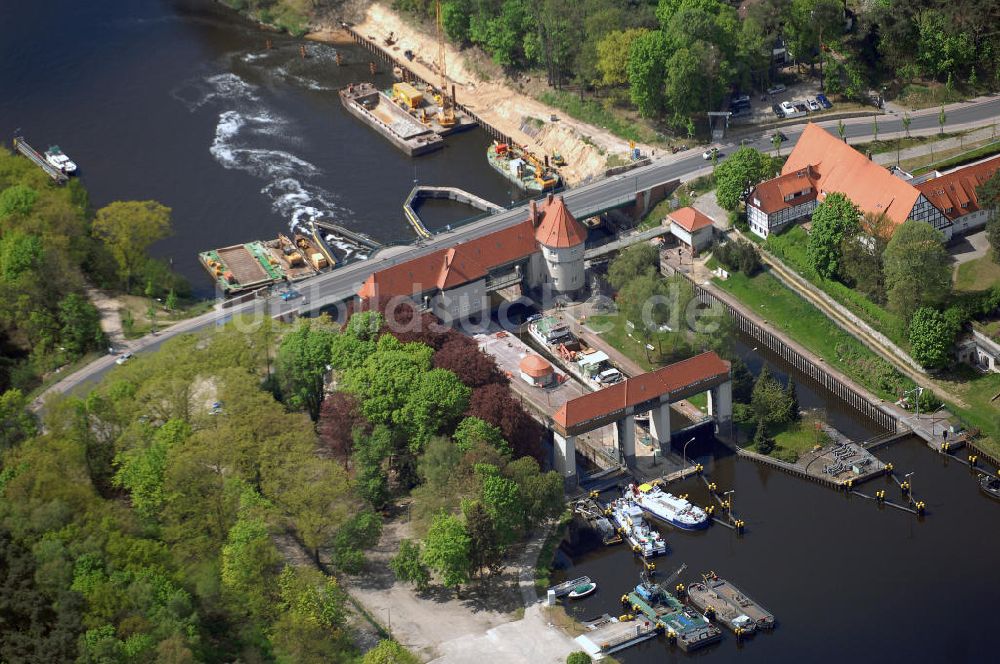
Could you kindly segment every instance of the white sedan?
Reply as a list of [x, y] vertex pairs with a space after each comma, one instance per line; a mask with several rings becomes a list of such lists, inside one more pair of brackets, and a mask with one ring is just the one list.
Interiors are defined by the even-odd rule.
[[704, 160], [710, 160], [714, 157], [720, 155], [719, 148], [713, 147], [703, 152], [702, 156]]
[[133, 355], [131, 352], [126, 352], [121, 355], [115, 360], [116, 364], [121, 365], [132, 359]]
[[814, 112], [821, 111], [821, 106], [816, 100], [810, 99], [806, 101], [806, 102], [810, 111]]

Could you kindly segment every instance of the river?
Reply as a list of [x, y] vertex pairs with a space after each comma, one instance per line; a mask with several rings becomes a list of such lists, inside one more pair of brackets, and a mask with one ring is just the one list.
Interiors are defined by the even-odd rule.
[[[346, 66], [335, 65], [335, 47], [310, 43], [303, 61], [297, 40], [264, 33], [209, 0], [72, 2], [63, 0], [35, 3], [0, 0], [6, 31], [0, 43], [0, 129], [6, 138], [18, 128], [39, 147], [58, 142], [80, 165], [82, 178], [97, 208], [114, 200], [155, 199], [173, 208], [174, 235], [152, 247], [203, 294], [211, 294], [211, 285], [197, 264], [197, 251], [271, 236], [311, 217], [325, 217], [389, 243], [413, 239], [400, 207], [413, 183], [458, 185], [500, 204], [513, 198], [507, 182], [489, 168], [482, 156], [489, 139], [479, 130], [448, 139], [447, 149], [412, 161], [343, 110], [336, 97], [336, 87], [368, 76], [368, 54], [352, 46], [339, 46]], [[685, 584], [710, 569], [732, 580], [777, 614], [778, 628], [739, 646], [732, 636], [700, 653], [685, 656], [656, 639], [618, 654], [624, 663], [679, 661], [689, 657], [752, 662], [801, 661], [830, 662], [993, 661], [996, 647], [989, 638], [1000, 582], [996, 566], [1000, 537], [994, 527], [998, 506], [979, 494], [968, 469], [931, 452], [917, 441], [904, 441], [878, 453], [902, 472], [913, 472], [915, 492], [929, 507], [922, 519], [736, 459], [720, 446], [694, 451], [714, 481], [735, 491], [735, 506], [748, 527], [741, 537], [720, 526], [698, 534], [666, 532], [671, 553], [657, 562], [662, 577], [686, 561]], [[560, 560], [569, 566], [561, 575], [589, 574], [601, 584], [597, 594], [570, 606], [578, 617], [621, 612], [618, 598], [637, 582], [639, 567], [629, 551], [619, 546]], [[823, 408], [832, 424], [860, 440], [878, 431], [804, 377], [797, 376], [801, 406]], [[433, 202], [427, 209], [437, 227], [462, 219], [466, 210]], [[779, 360], [744, 345], [739, 348], [755, 372], [766, 361], [782, 376], [788, 370]], [[697, 481], [682, 485], [702, 505], [709, 499]], [[863, 487], [870, 493], [884, 485], [881, 479]], [[890, 497], [899, 491], [886, 483]]]
[[[660, 580], [686, 562], [688, 567], [679, 580], [687, 584], [711, 569], [734, 583], [776, 615], [778, 626], [772, 633], [761, 633], [741, 644], [726, 630], [723, 642], [687, 655], [658, 638], [614, 654], [624, 664], [682, 661], [689, 658], [748, 662], [993, 662], [995, 646], [988, 638], [995, 620], [995, 599], [1000, 591], [997, 552], [1000, 540], [995, 527], [998, 504], [979, 493], [973, 474], [965, 466], [931, 451], [918, 439], [906, 439], [876, 453], [903, 474], [911, 472], [915, 495], [927, 503], [927, 515], [922, 518], [830, 489], [736, 457], [717, 441], [692, 452], [722, 490], [734, 489], [734, 508], [747, 525], [743, 536], [718, 525], [698, 533], [687, 533], [660, 526], [670, 548], [667, 556], [655, 560]], [[581, 619], [623, 612], [619, 598], [639, 581], [640, 563], [625, 546], [594, 549], [573, 558], [559, 551], [557, 581], [588, 575], [600, 584], [596, 595], [568, 604], [572, 614]], [[804, 376], [794, 373], [802, 408], [822, 408], [833, 425], [859, 440], [881, 432]], [[736, 346], [755, 374], [765, 362], [783, 381], [791, 367], [771, 354], [748, 346], [742, 338]], [[674, 487], [702, 506], [712, 502], [701, 480], [692, 479]], [[898, 487], [885, 478], [861, 486], [866, 494], [885, 487], [889, 498], [902, 502]]]
[[[0, 45], [0, 130], [5, 140], [18, 129], [39, 149], [57, 143], [76, 161], [95, 208], [115, 200], [154, 199], [172, 208], [174, 235], [152, 246], [152, 254], [172, 261], [175, 270], [189, 279], [199, 294], [213, 296], [212, 283], [198, 265], [197, 251], [271, 237], [295, 224], [319, 216], [387, 243], [412, 241], [415, 235], [403, 217], [401, 206], [413, 183], [460, 186], [498, 204], [509, 204], [517, 194], [484, 160], [489, 140], [481, 129], [448, 138], [445, 150], [411, 160], [342, 108], [335, 90], [355, 80], [369, 80], [369, 54], [356, 46], [307, 43], [307, 59], [300, 58], [301, 40], [264, 32], [212, 0], [128, 0], [24, 2], [0, 0], [0, 12], [8, 29]], [[435, 203], [425, 206], [432, 230], [479, 212], [460, 205]], [[376, 81], [388, 88], [392, 75], [382, 73]], [[334, 62], [339, 49], [344, 66]]]

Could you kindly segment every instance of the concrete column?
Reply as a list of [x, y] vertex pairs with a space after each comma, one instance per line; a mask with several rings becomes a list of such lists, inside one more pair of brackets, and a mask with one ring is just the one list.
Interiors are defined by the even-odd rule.
[[555, 457], [554, 461], [556, 470], [562, 474], [564, 478], [564, 482], [567, 488], [574, 488], [577, 484], [577, 479], [575, 455], [575, 442], [576, 436], [568, 436], [564, 437], [557, 432], [553, 432]]
[[629, 415], [617, 421], [615, 429], [617, 442], [619, 451], [622, 456], [627, 467], [635, 467], [635, 422], [634, 415]]
[[669, 451], [671, 440], [671, 419], [670, 406], [669, 402], [665, 402], [658, 407], [652, 409], [650, 413], [650, 428], [653, 439], [660, 445], [661, 452], [665, 453]]
[[727, 436], [731, 434], [732, 416], [732, 384], [730, 380], [715, 388], [712, 388], [708, 393], [707, 408], [708, 414], [714, 418], [716, 422], [716, 430], [720, 435]]

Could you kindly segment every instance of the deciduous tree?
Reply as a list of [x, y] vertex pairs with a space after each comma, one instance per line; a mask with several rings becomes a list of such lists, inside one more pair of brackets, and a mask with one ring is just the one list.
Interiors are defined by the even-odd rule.
[[951, 289], [951, 259], [943, 244], [943, 236], [925, 222], [909, 220], [897, 228], [886, 248], [884, 255], [885, 276], [889, 306], [908, 320], [917, 309], [923, 306], [936, 307], [945, 301]]
[[468, 582], [471, 569], [469, 537], [461, 520], [452, 515], [442, 512], [433, 521], [425, 539], [422, 555], [422, 562], [438, 573], [445, 585], [459, 589], [461, 585]]
[[422, 561], [421, 545], [418, 541], [402, 539], [398, 551], [389, 564], [397, 580], [414, 583], [417, 590], [422, 592], [427, 589], [430, 579], [430, 573], [427, 567]]
[[127, 289], [131, 286], [132, 276], [139, 272], [147, 260], [147, 250], [153, 243], [166, 237], [171, 234], [170, 209], [154, 201], [116, 201], [97, 211], [92, 227], [94, 234], [104, 242], [118, 263], [119, 273]]
[[938, 310], [927, 307], [921, 307], [915, 311], [910, 322], [909, 331], [909, 339], [912, 356], [925, 367], [929, 369], [939, 369], [944, 367], [951, 361], [954, 351], [954, 343], [958, 330], [957, 326]]
[[820, 276], [828, 279], [840, 275], [842, 271], [841, 258], [841, 249], [844, 238], [856, 236], [860, 230], [860, 212], [856, 205], [842, 193], [832, 192], [816, 207], [812, 217], [812, 227], [808, 237], [807, 256], [811, 265]]
[[293, 409], [305, 409], [314, 421], [318, 419], [320, 407], [323, 400], [324, 376], [331, 359], [331, 346], [336, 334], [329, 326], [329, 322], [324, 320], [300, 319], [295, 328], [284, 336], [278, 350], [275, 366], [276, 377], [286, 404]]
[[986, 227], [987, 238], [990, 244], [993, 262], [1000, 263], [1000, 170], [998, 170], [985, 182], [977, 187], [976, 192], [980, 208], [987, 210], [988, 217]]
[[727, 210], [736, 210], [741, 203], [745, 202], [751, 191], [757, 184], [774, 175], [775, 168], [770, 157], [751, 147], [741, 146], [730, 157], [716, 168], [714, 177], [717, 184], [717, 195], [719, 204]]

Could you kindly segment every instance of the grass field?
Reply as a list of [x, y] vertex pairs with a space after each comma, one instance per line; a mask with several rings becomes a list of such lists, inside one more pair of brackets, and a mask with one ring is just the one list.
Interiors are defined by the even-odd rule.
[[901, 166], [907, 171], [914, 166], [919, 166], [911, 171], [915, 176], [934, 170], [945, 170], [959, 166], [990, 156], [1000, 153], [1000, 142], [991, 142], [974, 149], [963, 149], [959, 148], [943, 151], [937, 155], [938, 159], [932, 163], [926, 163], [926, 157], [919, 158], [902, 162]]
[[1000, 282], [1000, 265], [993, 261], [990, 255], [969, 261], [958, 266], [954, 289], [964, 291], [978, 291], [987, 289]]
[[768, 250], [782, 260], [787, 266], [812, 283], [874, 328], [885, 335], [904, 350], [908, 348], [908, 343], [905, 325], [900, 317], [873, 302], [865, 295], [835, 280], [822, 278], [811, 268], [806, 253], [808, 235], [801, 226], [795, 226], [780, 234], [771, 234], [764, 243]]
[[779, 330], [830, 364], [883, 398], [895, 400], [902, 389], [909, 389], [910, 382], [884, 360], [878, 357], [856, 339], [842, 330], [811, 304], [787, 288], [767, 272], [763, 272], [750, 279], [740, 273], [731, 274], [728, 280], [712, 280], [717, 286], [730, 293], [746, 306], [752, 309], [770, 325]]
[[555, 90], [548, 90], [539, 95], [539, 101], [559, 109], [575, 119], [604, 128], [623, 139], [652, 144], [663, 144], [667, 138], [641, 121], [637, 121], [622, 109], [615, 108], [610, 99], [600, 101], [592, 98], [580, 100], [579, 95], [571, 92]]

